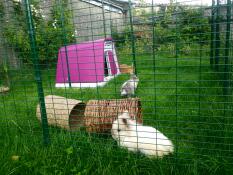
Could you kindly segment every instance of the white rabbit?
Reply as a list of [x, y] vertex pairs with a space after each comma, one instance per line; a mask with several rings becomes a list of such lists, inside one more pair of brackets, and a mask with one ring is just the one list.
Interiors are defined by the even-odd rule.
[[135, 74], [131, 74], [131, 76], [129, 80], [123, 83], [123, 85], [121, 87], [121, 96], [125, 96], [129, 97], [135, 95], [135, 91], [137, 87], [139, 80], [139, 79]]
[[123, 114], [119, 115], [117, 119], [113, 122], [112, 129], [111, 131], [113, 139], [117, 141], [119, 146], [127, 148], [130, 151], [136, 152], [138, 151], [144, 154], [149, 157], [162, 157], [171, 153], [173, 153], [174, 149], [174, 147], [171, 141], [164, 135], [159, 131], [152, 127], [148, 126], [143, 126], [139, 124], [134, 120], [129, 118], [130, 117], [127, 110]]

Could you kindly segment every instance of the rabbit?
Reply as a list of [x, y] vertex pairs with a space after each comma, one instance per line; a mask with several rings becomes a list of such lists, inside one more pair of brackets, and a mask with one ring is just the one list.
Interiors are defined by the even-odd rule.
[[135, 91], [137, 87], [139, 80], [139, 79], [135, 74], [131, 74], [131, 76], [129, 80], [123, 83], [122, 87], [121, 85], [121, 91], [120, 89], [121, 95], [121, 96], [125, 96], [130, 97], [135, 95]]
[[118, 119], [117, 119], [113, 122], [111, 132], [113, 139], [116, 140], [119, 146], [127, 148], [130, 151], [136, 152], [140, 152], [145, 155], [151, 158], [154, 157], [160, 157], [160, 158], [171, 153], [173, 153], [174, 149], [174, 147], [171, 141], [164, 135], [159, 131], [152, 127], [139, 124], [134, 120], [130, 118], [128, 111], [124, 111], [120, 116], [119, 114]]

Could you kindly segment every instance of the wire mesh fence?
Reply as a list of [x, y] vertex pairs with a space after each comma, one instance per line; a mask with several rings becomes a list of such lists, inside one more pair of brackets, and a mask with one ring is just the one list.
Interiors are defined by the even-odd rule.
[[231, 0], [223, 1], [218, 0], [208, 1], [163, 1], [83, 0], [5, 0], [0, 2], [0, 75], [0, 123], [1, 163], [0, 172], [7, 174], [169, 174], [231, 174], [233, 158], [233, 107], [232, 74], [233, 55], [232, 50], [233, 6]]

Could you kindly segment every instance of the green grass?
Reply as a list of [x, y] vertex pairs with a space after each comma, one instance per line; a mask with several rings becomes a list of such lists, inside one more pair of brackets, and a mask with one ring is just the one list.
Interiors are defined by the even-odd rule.
[[[172, 140], [175, 146], [175, 153], [162, 159], [149, 159], [139, 154], [130, 153], [126, 150], [118, 147], [109, 134], [88, 134], [84, 132], [70, 132], [54, 127], [50, 128], [51, 145], [47, 146], [43, 145], [41, 126], [35, 115], [36, 106], [38, 102], [37, 91], [32, 69], [26, 67], [20, 71], [11, 71], [11, 91], [7, 94], [1, 94], [0, 109], [0, 174], [14, 174], [25, 175], [40, 174], [44, 175], [65, 174], [73, 175], [90, 174], [171, 174], [231, 174], [233, 161], [232, 118], [232, 102], [224, 105], [225, 99], [222, 95], [222, 85], [218, 80], [219, 75], [209, 68], [208, 56], [200, 58], [196, 56], [190, 57], [184, 56], [177, 59], [164, 56], [156, 56], [154, 69], [151, 55], [137, 55], [137, 68], [140, 81], [137, 91], [137, 96], [141, 98], [142, 103], [144, 123], [157, 128]], [[41, 70], [45, 95], [52, 94], [86, 101], [90, 99], [103, 99], [120, 98], [119, 89], [122, 83], [128, 79], [128, 75], [121, 75], [110, 82], [104, 87], [95, 89], [58, 89], [54, 88], [55, 67]], [[129, 57], [121, 57], [120, 62], [131, 64]], [[19, 156], [19, 160], [12, 160], [13, 155]], [[229, 107], [226, 114], [223, 109]]]

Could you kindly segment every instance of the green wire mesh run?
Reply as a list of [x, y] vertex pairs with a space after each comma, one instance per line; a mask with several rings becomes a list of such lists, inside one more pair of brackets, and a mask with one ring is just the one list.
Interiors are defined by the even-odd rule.
[[[143, 1], [103, 0], [5, 0], [0, 2], [0, 149], [2, 153], [0, 161], [1, 165], [0, 170], [4, 174], [191, 174], [231, 174], [233, 161], [233, 71], [232, 33], [233, 27], [233, 6], [231, 0], [173, 1], [162, 2], [153, 0]], [[137, 143], [134, 151], [129, 151], [114, 140], [111, 131], [113, 122], [127, 109], [130, 118], [141, 125], [155, 128], [170, 140], [174, 147], [172, 153], [159, 158], [146, 156], [140, 149], [140, 138], [136, 137]], [[135, 80], [129, 95], [121, 96], [122, 85], [133, 76]], [[61, 80], [65, 87], [58, 87], [56, 78], [59, 65], [61, 74], [67, 76]], [[102, 86], [90, 87], [84, 87], [84, 83], [93, 86], [93, 84]], [[59, 62], [61, 56], [63, 61]], [[148, 133], [144, 132], [146, 138]]]

